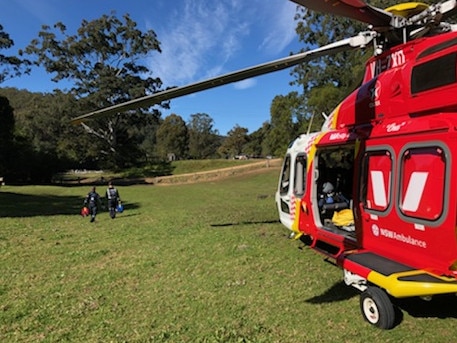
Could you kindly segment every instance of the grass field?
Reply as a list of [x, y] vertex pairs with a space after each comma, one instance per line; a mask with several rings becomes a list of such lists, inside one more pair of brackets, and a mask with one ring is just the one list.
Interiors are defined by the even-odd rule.
[[261, 173], [235, 177], [217, 182], [170, 186], [127, 186], [119, 188], [126, 210], [112, 221], [106, 212], [99, 213], [95, 224], [78, 215], [88, 187], [26, 186], [19, 187], [7, 186], [0, 189], [0, 342], [308, 342], [455, 342], [457, 335], [457, 297], [443, 297], [431, 302], [414, 299], [402, 300], [403, 320], [395, 329], [387, 331], [377, 329], [364, 322], [360, 313], [358, 293], [342, 283], [342, 272], [298, 241], [287, 239], [288, 231], [278, 223], [274, 199], [278, 170], [273, 167]]

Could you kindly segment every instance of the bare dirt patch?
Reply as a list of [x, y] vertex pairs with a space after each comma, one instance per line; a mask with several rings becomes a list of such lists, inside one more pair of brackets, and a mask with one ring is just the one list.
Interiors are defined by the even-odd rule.
[[263, 161], [233, 167], [223, 168], [209, 171], [185, 174], [150, 178], [144, 178], [145, 183], [160, 185], [170, 185], [201, 182], [215, 181], [238, 175], [250, 173], [261, 173], [269, 170], [269, 168], [275, 168], [279, 167], [281, 163], [281, 159], [274, 159], [270, 160], [261, 160]]

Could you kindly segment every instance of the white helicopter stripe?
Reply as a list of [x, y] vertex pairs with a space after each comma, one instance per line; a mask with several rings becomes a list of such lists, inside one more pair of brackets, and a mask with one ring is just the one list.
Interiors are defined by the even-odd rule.
[[420, 201], [422, 198], [425, 187], [426, 182], [429, 174], [428, 172], [413, 172], [409, 181], [404, 200], [402, 206], [402, 210], [407, 211], [416, 212], [419, 206]]
[[[412, 172], [405, 195], [401, 207], [403, 211], [415, 212], [417, 211], [424, 192], [425, 186], [429, 173], [427, 172]], [[371, 176], [371, 184], [373, 191], [374, 204], [379, 207], [386, 208], [388, 203], [388, 188], [385, 183], [382, 171], [373, 171], [370, 172]]]
[[374, 201], [375, 205], [384, 208], [388, 207], [387, 206], [387, 199], [386, 186], [384, 182], [383, 173], [382, 171], [371, 171], [371, 180], [373, 192]]

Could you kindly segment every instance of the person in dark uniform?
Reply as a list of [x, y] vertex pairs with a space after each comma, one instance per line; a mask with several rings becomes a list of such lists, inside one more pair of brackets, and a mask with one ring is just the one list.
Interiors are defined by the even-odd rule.
[[87, 195], [84, 201], [84, 205], [88, 207], [89, 209], [89, 213], [91, 217], [90, 222], [94, 222], [97, 214], [98, 208], [101, 204], [101, 200], [99, 195], [96, 191], [95, 185]]
[[106, 191], [106, 197], [108, 202], [108, 206], [109, 212], [111, 218], [114, 219], [116, 215], [116, 209], [118, 205], [119, 205], [121, 201], [119, 193], [117, 189], [113, 186], [112, 182], [108, 182], [108, 188]]

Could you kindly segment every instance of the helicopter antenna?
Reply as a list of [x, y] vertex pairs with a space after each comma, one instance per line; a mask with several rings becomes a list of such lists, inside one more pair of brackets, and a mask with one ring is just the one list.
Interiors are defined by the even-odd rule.
[[314, 113], [312, 113], [309, 123], [307, 133], [308, 135], [310, 132], [314, 116]]

